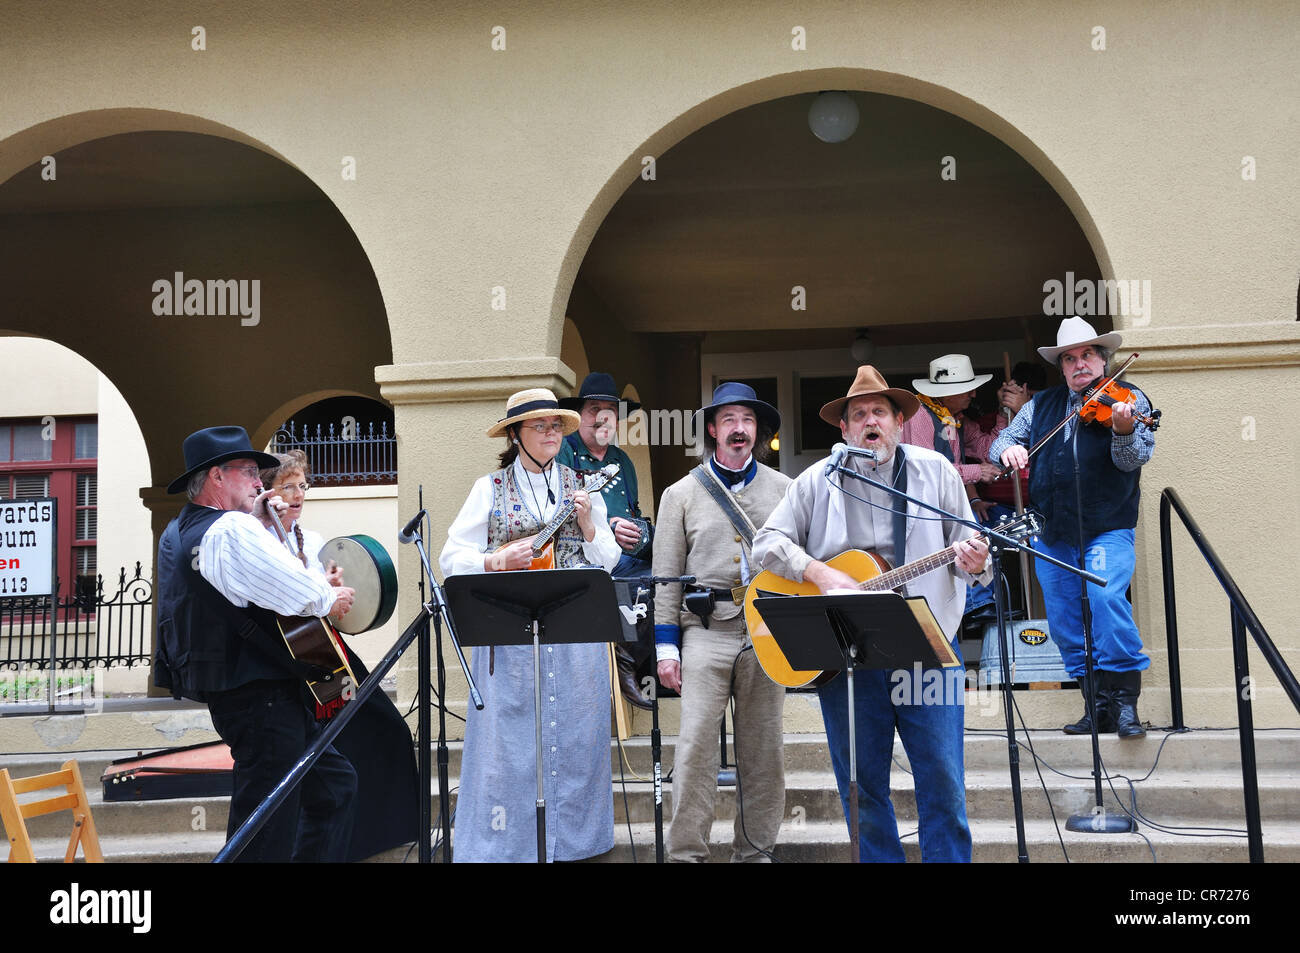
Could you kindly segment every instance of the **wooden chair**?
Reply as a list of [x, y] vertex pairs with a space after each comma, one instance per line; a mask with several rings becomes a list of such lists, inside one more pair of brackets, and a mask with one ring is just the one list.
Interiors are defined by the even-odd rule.
[[[103, 863], [103, 857], [77, 762], [69, 759], [59, 771], [20, 779], [11, 778], [7, 769], [0, 769], [0, 816], [10, 844], [9, 862], [37, 862], [24, 820], [64, 810], [72, 810], [73, 828], [64, 860], [66, 864], [74, 862], [80, 844], [87, 862]], [[66, 789], [66, 794], [19, 803], [17, 795], [60, 786]]]

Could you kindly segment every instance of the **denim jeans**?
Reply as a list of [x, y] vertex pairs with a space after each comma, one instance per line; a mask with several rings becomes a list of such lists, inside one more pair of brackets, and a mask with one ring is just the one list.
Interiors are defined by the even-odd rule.
[[[1084, 568], [1106, 579], [1107, 585], [1101, 588], [1089, 583], [1087, 588], [1091, 610], [1095, 668], [1113, 672], [1141, 671], [1149, 668], [1150, 660], [1142, 651], [1142, 640], [1133, 617], [1132, 608], [1126, 597], [1135, 566], [1134, 529], [1106, 531], [1090, 540], [1085, 551]], [[1042, 589], [1051, 637], [1060, 649], [1067, 672], [1076, 679], [1085, 674], [1085, 647], [1082, 624], [1081, 581], [1079, 577], [1037, 559], [1034, 566]], [[1072, 566], [1079, 566], [1078, 547], [1064, 542], [1048, 543], [1040, 539], [1034, 548]]]
[[[914, 672], [855, 669], [854, 692], [859, 793], [859, 855], [862, 862], [901, 862], [905, 860], [890, 796], [890, 776], [895, 728], [904, 745], [914, 778], [922, 861], [929, 862], [971, 862], [972, 843], [967, 819], [964, 774], [964, 680], [961, 669], [923, 671], [921, 685], [915, 685]], [[818, 690], [835, 774], [847, 823], [849, 816], [849, 774], [847, 680], [843, 673]], [[920, 686], [939, 685], [934, 694]]]

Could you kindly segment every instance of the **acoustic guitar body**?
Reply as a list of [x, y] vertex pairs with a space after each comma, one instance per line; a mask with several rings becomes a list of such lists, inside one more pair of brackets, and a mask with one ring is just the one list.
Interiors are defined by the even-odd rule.
[[317, 701], [323, 706], [342, 696], [350, 688], [354, 693], [359, 684], [350, 668], [340, 637], [327, 620], [314, 617], [295, 617], [277, 616], [281, 633], [291, 654], [296, 660], [314, 665], [331, 672], [329, 679], [308, 680], [307, 684]]
[[[812, 670], [803, 671], [792, 668], [753, 604], [755, 599], [768, 595], [820, 595], [820, 589], [812, 582], [794, 582], [769, 571], [763, 571], [751, 581], [745, 596], [744, 613], [756, 657], [764, 671], [773, 681], [787, 688], [816, 687], [830, 680], [838, 673]], [[859, 550], [848, 550], [826, 561], [829, 566], [844, 572], [859, 583], [864, 582], [890, 570], [888, 562], [881, 556]]]

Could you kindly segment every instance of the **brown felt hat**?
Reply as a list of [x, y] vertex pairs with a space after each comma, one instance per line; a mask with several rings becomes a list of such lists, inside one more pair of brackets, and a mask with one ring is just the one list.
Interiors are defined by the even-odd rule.
[[849, 401], [856, 397], [881, 396], [890, 398], [901, 411], [905, 421], [918, 411], [920, 405], [915, 395], [906, 390], [898, 388], [890, 388], [881, 374], [871, 365], [859, 366], [856, 376], [845, 397], [830, 401], [821, 408], [819, 415], [822, 419], [833, 426], [840, 426], [842, 411]]

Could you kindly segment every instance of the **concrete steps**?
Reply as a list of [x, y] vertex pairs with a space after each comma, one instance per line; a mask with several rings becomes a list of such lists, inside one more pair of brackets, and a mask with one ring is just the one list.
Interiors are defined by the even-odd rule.
[[[1169, 735], [1152, 731], [1145, 739], [1122, 742], [1112, 736], [1101, 743], [1103, 762], [1113, 778], [1113, 789], [1103, 781], [1105, 809], [1119, 813], [1130, 804], [1129, 785], [1117, 776], [1137, 778], [1137, 809], [1157, 825], [1245, 830], [1237, 733], [1211, 730]], [[1150, 861], [1152, 848], [1138, 835], [1074, 834], [1063, 830], [1066, 817], [1091, 806], [1090, 739], [1036, 732], [1020, 736], [1021, 782], [1031, 860], [1064, 860], [1052, 814], [1054, 809], [1071, 861]], [[89, 751], [77, 754], [106, 858], [119, 862], [206, 862], [222, 847], [228, 815], [227, 797], [141, 802], [103, 802], [99, 777], [107, 763], [132, 752]], [[786, 736], [786, 814], [776, 855], [791, 862], [840, 862], [848, 859], [848, 837], [823, 735]], [[968, 807], [977, 861], [1012, 862], [1017, 857], [1005, 736], [968, 730], [966, 741]], [[1271, 861], [1300, 861], [1300, 730], [1258, 732], [1256, 742], [1266, 858]], [[631, 772], [651, 777], [649, 739], [635, 738], [611, 749], [617, 846], [602, 862], [633, 862], [626, 826], [629, 820], [640, 863], [653, 859], [653, 794], [650, 782], [634, 780]], [[1161, 861], [1245, 861], [1246, 838], [1221, 832], [1195, 831], [1213, 836], [1183, 837], [1141, 825]], [[896, 815], [909, 857], [917, 860], [915, 797], [905, 751], [896, 743], [891, 783]], [[66, 814], [30, 820], [29, 826], [39, 857], [61, 859], [69, 828]], [[728, 860], [736, 810], [735, 788], [721, 788], [710, 842], [714, 861]], [[19, 777], [57, 769], [71, 754], [0, 755], [0, 765]], [[451, 745], [451, 784], [458, 784], [461, 745]], [[665, 777], [669, 774], [674, 754], [673, 738], [666, 738], [663, 755]], [[672, 817], [671, 781], [664, 784], [664, 823]], [[407, 852], [398, 849], [376, 859], [400, 863]], [[1030, 744], [1041, 762], [1046, 795], [1034, 767]], [[628, 763], [625, 799], [619, 764]], [[435, 824], [439, 801], [434, 791]]]

